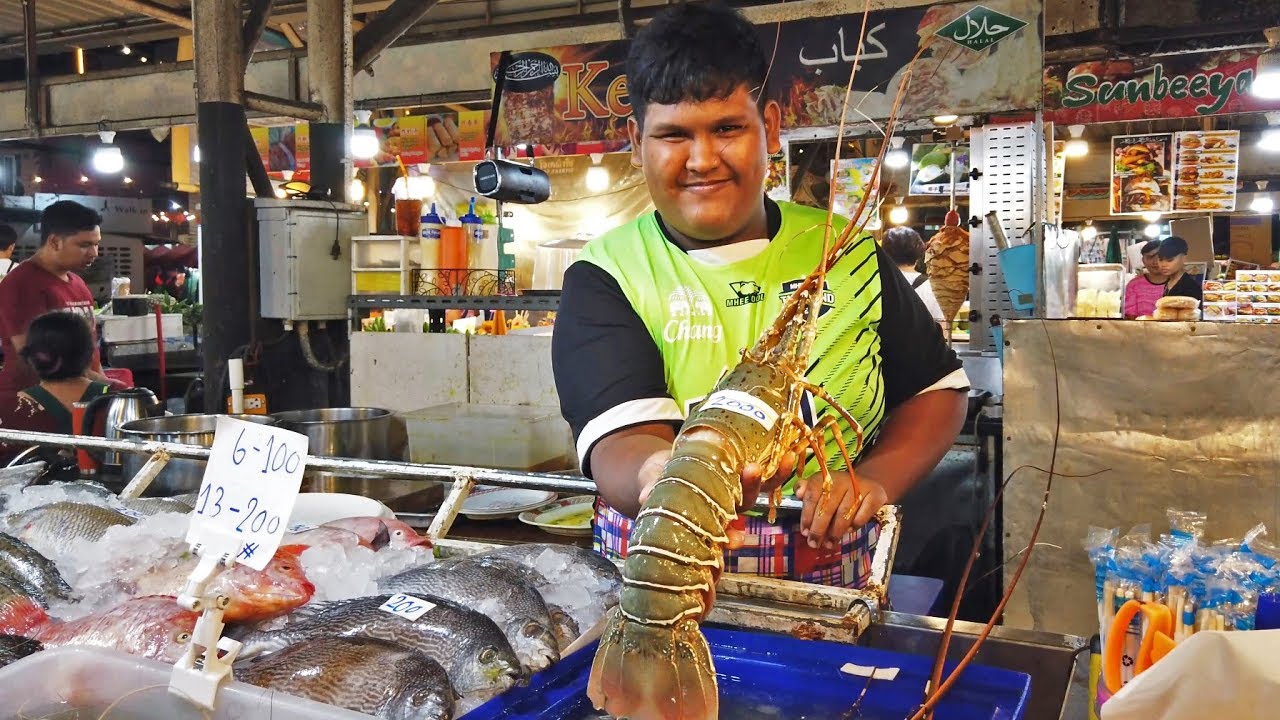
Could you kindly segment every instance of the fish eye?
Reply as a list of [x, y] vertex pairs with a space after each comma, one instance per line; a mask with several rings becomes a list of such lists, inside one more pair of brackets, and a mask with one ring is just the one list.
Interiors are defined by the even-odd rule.
[[483, 650], [479, 657], [480, 662], [485, 664], [492, 663], [497, 658], [497, 651], [493, 648], [490, 647]]
[[191, 640], [191, 633], [181, 631], [174, 634], [173, 637], [174, 640], [179, 643], [185, 643]]
[[528, 638], [536, 637], [542, 633], [542, 628], [535, 622], [529, 622], [524, 626], [523, 631], [524, 636]]
[[288, 572], [293, 570], [293, 566], [288, 564], [281, 564], [279, 568], [283, 571]]

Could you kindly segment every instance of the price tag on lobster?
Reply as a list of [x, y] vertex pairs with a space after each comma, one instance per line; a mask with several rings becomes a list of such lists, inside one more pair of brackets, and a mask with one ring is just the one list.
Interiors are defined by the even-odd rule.
[[215, 552], [231, 552], [236, 542], [242, 544], [234, 560], [257, 570], [263, 570], [273, 556], [289, 526], [289, 521], [300, 487], [308, 455], [308, 436], [278, 428], [219, 416], [214, 440], [186, 538], [189, 544], [201, 544]]

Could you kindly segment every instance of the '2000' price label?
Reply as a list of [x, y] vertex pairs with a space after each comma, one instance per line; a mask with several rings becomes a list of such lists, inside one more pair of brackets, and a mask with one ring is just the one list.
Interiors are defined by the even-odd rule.
[[722, 390], [712, 394], [703, 404], [702, 409], [721, 409], [749, 417], [761, 424], [767, 430], [771, 430], [778, 418], [778, 413], [764, 401], [745, 392], [733, 390]]
[[186, 539], [188, 543], [206, 545], [211, 552], [229, 552], [233, 543], [242, 543], [236, 561], [262, 571], [274, 554], [288, 528], [290, 516], [299, 490], [308, 454], [308, 438], [304, 435], [279, 428], [219, 416], [214, 441]]

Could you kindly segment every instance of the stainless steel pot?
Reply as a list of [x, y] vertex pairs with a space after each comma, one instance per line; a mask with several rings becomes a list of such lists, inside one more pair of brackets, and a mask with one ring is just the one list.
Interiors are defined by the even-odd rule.
[[[271, 416], [278, 421], [279, 426], [309, 436], [309, 455], [382, 460], [393, 460], [391, 448], [391, 436], [393, 429], [393, 412], [383, 409], [358, 407], [354, 408], [327, 408], [276, 413]], [[351, 493], [385, 502], [427, 488], [422, 482], [355, 477], [323, 472], [307, 471], [304, 489], [312, 491]]]
[[[123, 424], [118, 431], [123, 439], [138, 441], [159, 441], [207, 447], [213, 446], [217, 417], [228, 417], [253, 423], [268, 425], [276, 425], [276, 420], [270, 416], [244, 415], [191, 414], [140, 419]], [[199, 491], [206, 461], [174, 458], [169, 461], [153, 482], [146, 494], [151, 495], [175, 495]], [[147, 455], [134, 453], [123, 453], [122, 476], [126, 481], [132, 478], [147, 460]]]

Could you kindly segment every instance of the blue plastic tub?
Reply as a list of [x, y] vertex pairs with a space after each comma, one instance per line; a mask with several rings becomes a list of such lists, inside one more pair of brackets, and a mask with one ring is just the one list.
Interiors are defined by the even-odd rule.
[[[720, 717], [726, 720], [839, 720], [867, 686], [867, 678], [847, 675], [838, 670], [844, 664], [901, 669], [895, 681], [873, 680], [860, 706], [859, 720], [904, 720], [918, 708], [932, 665], [932, 658], [822, 641], [809, 641], [776, 634], [704, 628], [716, 662], [720, 694]], [[594, 643], [532, 678], [528, 686], [511, 690], [467, 714], [464, 720], [592, 720], [606, 716], [594, 709], [584, 693], [596, 648]], [[1018, 720], [1023, 717], [1031, 680], [1027, 674], [971, 664], [935, 712], [936, 720]]]

